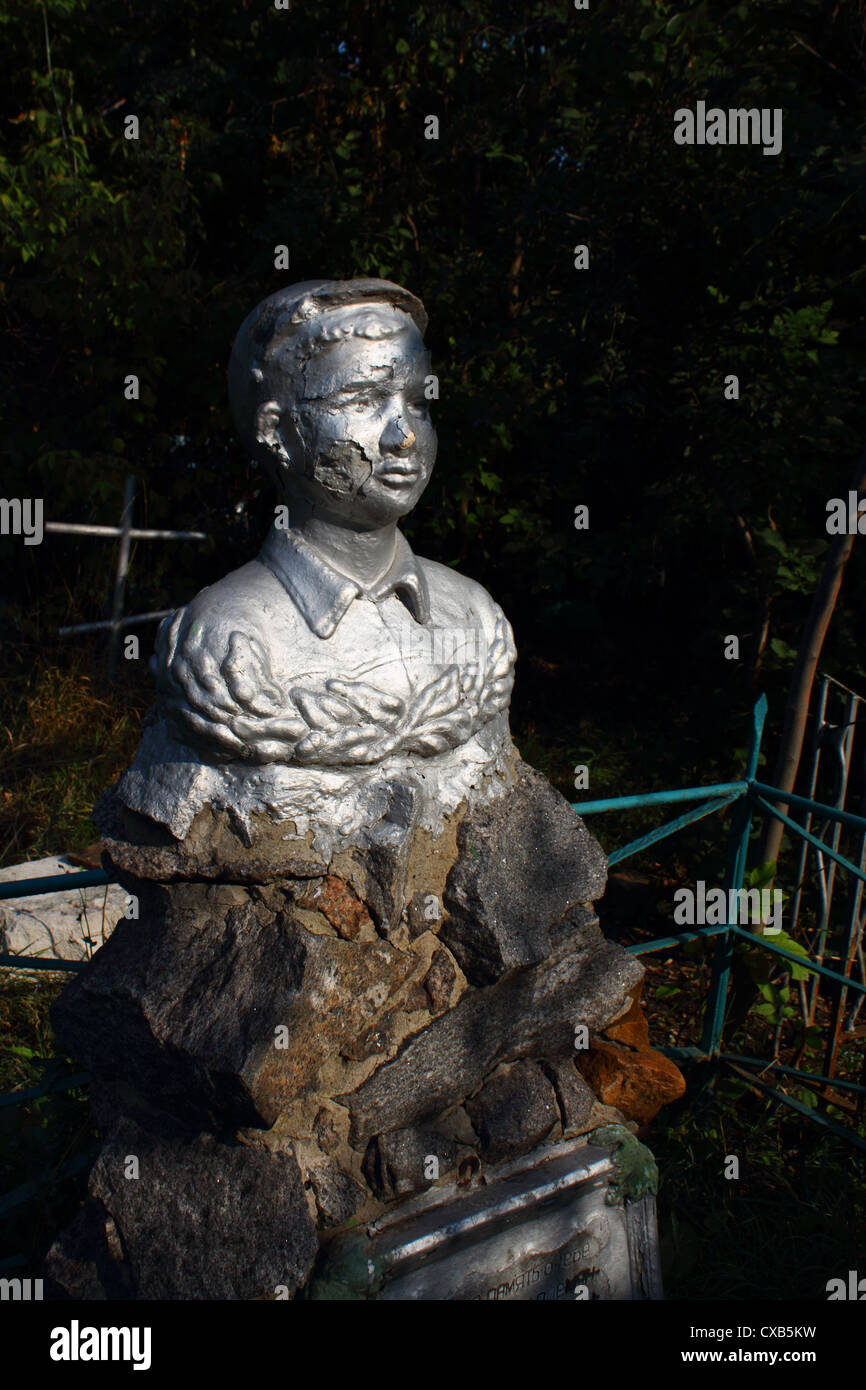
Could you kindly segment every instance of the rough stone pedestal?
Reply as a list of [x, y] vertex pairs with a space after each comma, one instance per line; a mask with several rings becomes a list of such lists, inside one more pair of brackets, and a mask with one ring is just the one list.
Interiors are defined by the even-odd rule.
[[[206, 808], [181, 842], [107, 793], [97, 810], [107, 865], [139, 903], [139, 920], [126, 920], [57, 1001], [52, 1018], [59, 1038], [91, 1073], [94, 1114], [103, 1140], [84, 1209], [51, 1249], [44, 1274], [55, 1298], [264, 1299], [294, 1297], [308, 1285], [321, 1242], [344, 1229], [369, 1226], [401, 1202], [446, 1181], [474, 1191], [488, 1168], [629, 1117], [599, 1100], [591, 1068], [574, 1044], [585, 1024], [592, 1044], [639, 1054], [641, 965], [602, 935], [592, 904], [605, 890], [606, 858], [579, 818], [538, 772], [517, 761], [510, 789], [468, 811], [459, 808], [435, 839], [414, 821], [412, 782], [391, 787], [390, 810], [362, 845], [321, 856], [279, 823], [261, 817], [252, 836], [241, 836], [223, 814]], [[678, 1092], [678, 1073], [672, 1069], [657, 1105]], [[610, 1041], [617, 1019], [626, 1023], [620, 1042]]]

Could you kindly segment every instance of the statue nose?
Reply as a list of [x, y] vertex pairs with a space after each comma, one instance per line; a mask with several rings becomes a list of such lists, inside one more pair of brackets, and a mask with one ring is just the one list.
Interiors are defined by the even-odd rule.
[[397, 418], [389, 423], [382, 437], [381, 444], [383, 449], [390, 452], [401, 453], [411, 448], [416, 443], [416, 437], [413, 431], [406, 426], [401, 417]]

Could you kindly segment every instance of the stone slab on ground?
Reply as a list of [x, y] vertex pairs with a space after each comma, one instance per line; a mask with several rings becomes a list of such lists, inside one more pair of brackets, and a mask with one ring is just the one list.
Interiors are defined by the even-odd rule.
[[[119, 884], [78, 889], [72, 886], [53, 892], [0, 901], [0, 953], [5, 954], [69, 960], [87, 960], [106, 941], [126, 909], [127, 893]], [[0, 869], [0, 883], [81, 872], [81, 868], [64, 855], [55, 855]]]
[[616, 1127], [597, 1130], [588, 1139], [543, 1146], [519, 1160], [488, 1169], [484, 1183], [466, 1187], [455, 1180], [392, 1208], [365, 1229], [344, 1232], [322, 1248], [307, 1295], [313, 1299], [371, 1299], [393, 1301], [636, 1301], [662, 1298], [655, 1196], [658, 1175], [652, 1154], [625, 1131]]

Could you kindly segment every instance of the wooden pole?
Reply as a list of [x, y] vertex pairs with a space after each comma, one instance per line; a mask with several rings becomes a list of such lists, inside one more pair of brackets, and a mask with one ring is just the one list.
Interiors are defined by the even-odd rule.
[[[825, 637], [838, 597], [845, 569], [853, 549], [854, 534], [845, 534], [834, 537], [827, 554], [808, 618], [804, 627], [792, 675], [786, 707], [781, 743], [772, 784], [785, 792], [793, 791], [801, 756], [813, 684]], [[761, 862], [777, 862], [784, 828], [775, 817], [768, 817], [765, 823], [761, 854]], [[866, 491], [866, 450], [865, 448], [848, 488], [860, 498]], [[787, 814], [788, 802], [776, 802], [778, 809]]]

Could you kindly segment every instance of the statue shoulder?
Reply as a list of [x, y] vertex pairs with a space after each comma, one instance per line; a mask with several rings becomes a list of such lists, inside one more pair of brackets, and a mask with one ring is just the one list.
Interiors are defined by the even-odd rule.
[[[204, 639], [210, 644], [218, 644], [236, 625], [250, 623], [254, 628], [266, 626], [266, 611], [278, 599], [281, 592], [277, 582], [267, 569], [257, 561], [251, 561], [213, 584], [204, 588], [187, 604], [175, 612], [183, 614], [182, 627], [185, 633], [197, 625]], [[173, 620], [167, 619], [163, 624], [165, 628]]]
[[432, 560], [415, 557], [429, 588], [433, 608], [443, 601], [451, 607], [463, 608], [470, 615], [480, 621], [488, 632], [492, 633], [500, 619], [506, 621], [502, 610], [489, 593], [479, 582], [450, 567]]

